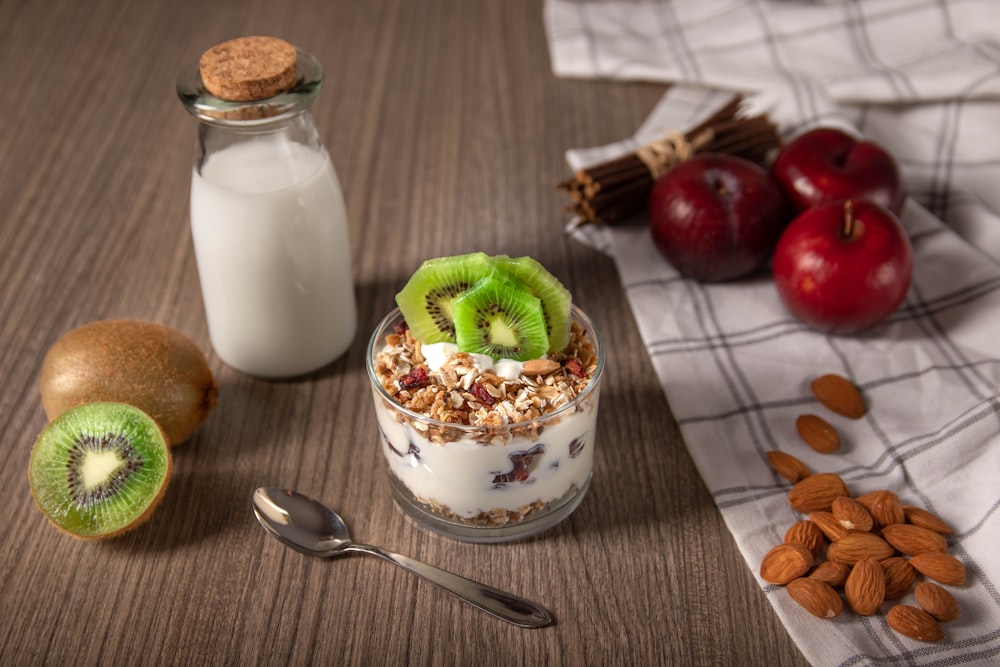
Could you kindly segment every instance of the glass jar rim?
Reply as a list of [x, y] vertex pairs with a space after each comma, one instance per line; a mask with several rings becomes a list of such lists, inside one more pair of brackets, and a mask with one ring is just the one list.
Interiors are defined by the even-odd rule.
[[284, 119], [310, 109], [320, 91], [323, 80], [322, 66], [314, 56], [296, 47], [296, 81], [292, 88], [277, 95], [265, 99], [249, 101], [235, 101], [225, 100], [208, 92], [203, 83], [198, 62], [190, 63], [181, 69], [176, 82], [177, 93], [186, 110], [200, 120], [218, 125], [240, 127], [270, 123]]
[[566, 403], [555, 410], [524, 421], [498, 425], [476, 425], [445, 422], [433, 418], [426, 414], [414, 411], [398, 403], [386, 390], [376, 376], [374, 362], [377, 353], [384, 344], [384, 336], [393, 320], [402, 318], [402, 314], [398, 307], [392, 309], [378, 324], [369, 340], [366, 350], [366, 369], [370, 382], [382, 399], [388, 402], [391, 407], [409, 418], [433, 427], [445, 428], [468, 434], [498, 433], [510, 429], [520, 429], [560, 419], [586, 400], [597, 388], [604, 371], [606, 356], [605, 346], [600, 333], [592, 320], [574, 303], [571, 307], [571, 317], [577, 319], [584, 325], [587, 335], [595, 346], [597, 358], [593, 375], [582, 391]]

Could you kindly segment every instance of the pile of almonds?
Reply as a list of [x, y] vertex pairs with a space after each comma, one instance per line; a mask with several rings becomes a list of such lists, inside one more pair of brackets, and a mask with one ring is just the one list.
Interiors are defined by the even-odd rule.
[[[895, 493], [882, 489], [853, 498], [841, 476], [831, 473], [814, 473], [793, 455], [775, 450], [767, 454], [774, 471], [793, 484], [787, 497], [792, 508], [807, 516], [789, 527], [783, 543], [772, 548], [761, 561], [760, 576], [770, 583], [784, 585], [793, 600], [818, 618], [833, 618], [842, 611], [844, 599], [855, 614], [876, 615], [885, 601], [897, 601], [913, 591], [918, 606], [897, 603], [888, 610], [887, 622], [896, 632], [920, 641], [935, 642], [945, 637], [940, 624], [959, 617], [958, 603], [945, 586], [961, 586], [967, 577], [963, 563], [947, 553], [950, 527], [938, 517], [919, 507], [903, 505]], [[859, 391], [845, 378], [827, 374], [813, 383], [813, 392], [823, 405], [841, 415], [859, 418], [866, 412]], [[918, 573], [928, 580], [917, 581]]]

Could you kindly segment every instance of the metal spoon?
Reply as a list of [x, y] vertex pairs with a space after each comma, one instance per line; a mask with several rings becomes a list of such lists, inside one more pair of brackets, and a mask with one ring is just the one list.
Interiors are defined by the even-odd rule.
[[335, 557], [351, 551], [376, 555], [409, 571], [467, 602], [501, 619], [522, 627], [533, 628], [546, 626], [553, 621], [551, 614], [541, 606], [525, 599], [445, 571], [427, 564], [381, 548], [352, 542], [345, 523], [337, 513], [317, 501], [297, 492], [262, 486], [253, 492], [253, 507], [256, 517], [266, 531], [288, 546], [307, 555], [322, 557]]

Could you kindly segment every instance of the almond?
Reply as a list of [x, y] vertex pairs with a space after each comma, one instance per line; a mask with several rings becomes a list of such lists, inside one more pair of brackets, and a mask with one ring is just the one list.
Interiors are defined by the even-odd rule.
[[891, 491], [881, 490], [865, 494], [854, 499], [867, 509], [873, 518], [876, 527], [905, 522], [906, 518], [897, 495]]
[[811, 384], [812, 392], [818, 401], [827, 408], [836, 413], [854, 419], [860, 419], [865, 413], [865, 404], [859, 391], [852, 382], [842, 376], [835, 374], [828, 374], [815, 379]]
[[929, 551], [912, 556], [909, 562], [918, 572], [940, 583], [948, 585], [961, 585], [965, 582], [966, 574], [965, 566], [959, 560], [948, 554], [936, 551]]
[[872, 533], [851, 532], [830, 545], [827, 552], [828, 559], [851, 566], [866, 558], [872, 558], [878, 561], [891, 557], [895, 551], [893, 547], [880, 537]]
[[561, 366], [558, 362], [548, 359], [533, 359], [524, 362], [522, 366], [522, 373], [527, 376], [531, 377], [548, 375], [558, 370]]
[[937, 516], [919, 507], [903, 505], [902, 508], [907, 522], [927, 529], [945, 535], [953, 533], [951, 527]]
[[816, 525], [829, 540], [833, 542], [842, 538], [849, 532], [834, 516], [831, 512], [821, 511], [809, 512], [809, 520]]
[[849, 530], [855, 530], [865, 532], [870, 531], [874, 525], [874, 521], [871, 515], [866, 508], [855, 500], [847, 496], [843, 496], [835, 499], [832, 505], [832, 515], [843, 527]]
[[836, 452], [840, 446], [840, 436], [834, 427], [821, 417], [813, 414], [805, 414], [798, 417], [796, 421], [796, 428], [802, 440], [818, 453], [829, 454]]
[[950, 593], [939, 585], [929, 582], [919, 582], [914, 589], [916, 598], [921, 608], [941, 622], [947, 622], [957, 619], [960, 614], [958, 603]]
[[916, 579], [916, 571], [907, 559], [900, 557], [891, 557], [880, 561], [886, 580], [885, 599], [892, 600], [900, 598], [907, 594]]
[[845, 582], [850, 570], [845, 564], [832, 561], [825, 561], [820, 563], [809, 573], [808, 577], [820, 580], [834, 587], [842, 586]]
[[823, 547], [825, 542], [823, 532], [813, 522], [803, 519], [793, 524], [786, 533], [784, 539], [784, 543], [797, 543], [806, 547], [815, 557], [819, 554]]
[[813, 564], [814, 558], [810, 550], [801, 544], [793, 543], [779, 545], [771, 549], [763, 558], [760, 568], [760, 575], [762, 579], [771, 583], [783, 585], [806, 574]]
[[948, 546], [945, 538], [940, 534], [919, 526], [907, 524], [893, 524], [883, 527], [881, 533], [883, 538], [899, 551], [911, 556], [930, 551], [945, 552]]
[[896, 605], [887, 613], [887, 621], [890, 627], [897, 632], [913, 639], [928, 642], [935, 642], [943, 639], [944, 633], [937, 621], [929, 614], [921, 609], [907, 605]]
[[830, 511], [833, 501], [836, 497], [849, 495], [847, 486], [839, 475], [832, 473], [821, 473], [808, 476], [795, 484], [790, 491], [788, 496], [789, 502], [794, 509], [803, 513], [808, 513], [814, 511]]
[[846, 599], [852, 611], [860, 615], [871, 615], [878, 611], [884, 599], [886, 587], [885, 575], [877, 560], [869, 557], [859, 560], [851, 570], [846, 580], [844, 590]]
[[843, 603], [837, 592], [828, 584], [816, 578], [798, 578], [788, 583], [787, 590], [791, 598], [810, 613], [820, 618], [833, 618], [841, 612]]
[[811, 475], [812, 471], [798, 459], [792, 455], [780, 451], [774, 450], [767, 452], [767, 456], [769, 463], [776, 473], [791, 483], [794, 484]]

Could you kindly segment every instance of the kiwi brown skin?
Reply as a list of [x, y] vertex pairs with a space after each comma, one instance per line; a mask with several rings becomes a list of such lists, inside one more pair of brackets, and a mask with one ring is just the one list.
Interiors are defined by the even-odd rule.
[[203, 423], [218, 401], [218, 385], [201, 350], [181, 332], [157, 323], [122, 319], [91, 322], [66, 333], [49, 349], [43, 361], [40, 373], [40, 391], [43, 408], [50, 421], [72, 407], [93, 402], [118, 402], [130, 404], [149, 414], [162, 429], [171, 445], [182, 443]]

